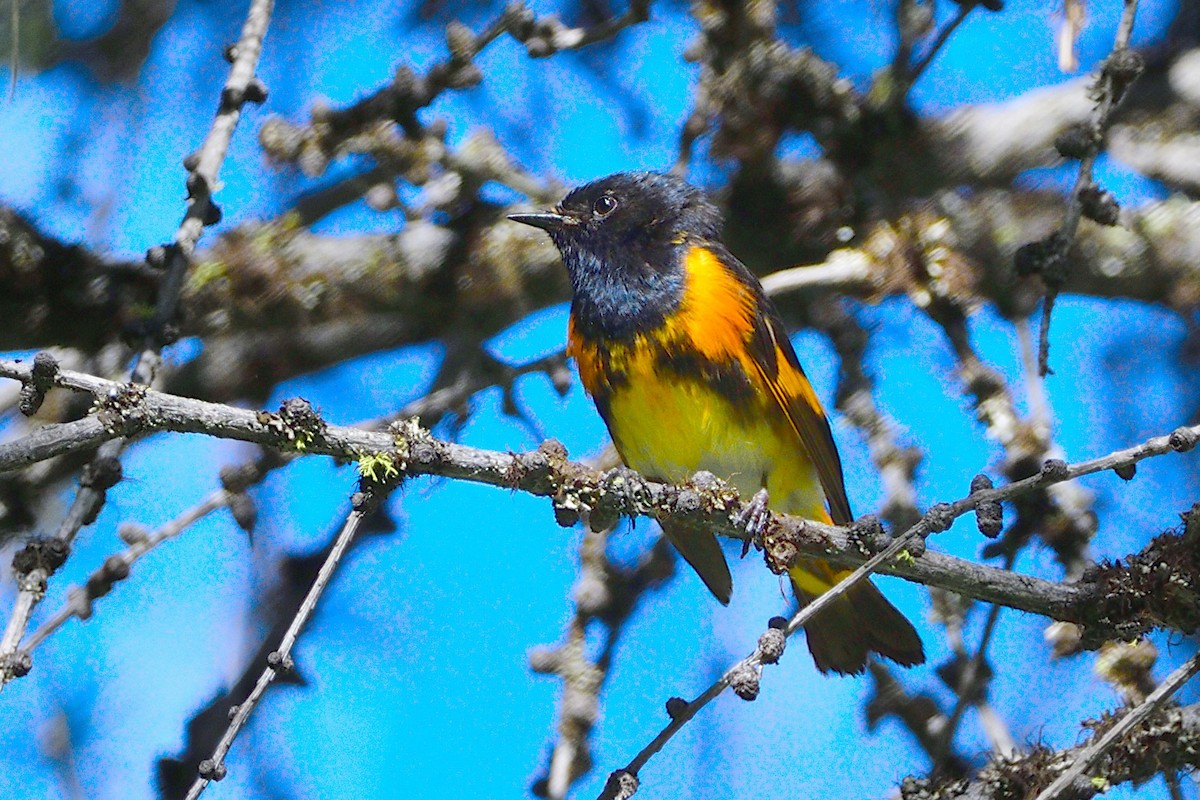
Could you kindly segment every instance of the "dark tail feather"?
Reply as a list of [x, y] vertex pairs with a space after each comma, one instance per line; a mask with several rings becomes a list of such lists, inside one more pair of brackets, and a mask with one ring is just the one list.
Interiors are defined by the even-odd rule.
[[697, 573], [714, 596], [723, 604], [727, 605], [730, 601], [732, 589], [732, 578], [723, 552], [715, 535], [709, 531], [679, 527], [668, 524], [663, 526], [663, 532], [678, 551]]
[[[833, 671], [842, 674], [856, 674], [864, 671], [869, 653], [874, 652], [903, 666], [911, 666], [924, 663], [925, 656], [920, 638], [910, 622], [871, 583], [863, 581], [815, 616], [805, 627], [809, 649], [819, 670], [823, 672]], [[811, 601], [813, 595], [796, 588], [797, 596], [803, 606]]]

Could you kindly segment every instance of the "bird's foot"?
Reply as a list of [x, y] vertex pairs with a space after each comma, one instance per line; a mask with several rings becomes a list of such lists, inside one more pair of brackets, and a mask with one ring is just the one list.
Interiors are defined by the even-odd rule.
[[736, 524], [744, 528], [748, 536], [743, 542], [741, 557], [745, 557], [752, 544], [761, 549], [763, 545], [763, 537], [770, 521], [769, 498], [768, 491], [764, 488], [758, 491], [745, 507], [736, 514], [733, 519]]

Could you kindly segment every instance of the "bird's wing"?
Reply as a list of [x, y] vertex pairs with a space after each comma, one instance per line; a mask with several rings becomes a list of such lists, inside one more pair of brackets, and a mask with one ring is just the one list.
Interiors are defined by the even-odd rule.
[[760, 349], [750, 348], [759, 375], [786, 412], [791, 426], [799, 437], [816, 470], [835, 524], [844, 525], [854, 520], [846, 493], [841, 462], [826, 414], [799, 362], [778, 314], [768, 299], [764, 297], [755, 334], [755, 343]]
[[787, 415], [789, 423], [814, 466], [830, 508], [831, 516], [835, 524], [848, 524], [854, 520], [846, 493], [841, 463], [828, 419], [821, 404], [800, 364], [777, 309], [766, 295], [756, 277], [724, 247], [712, 249], [729, 272], [745, 285], [753, 304], [749, 321], [752, 325], [746, 340], [745, 352], [750, 362], [748, 372], [762, 382]]

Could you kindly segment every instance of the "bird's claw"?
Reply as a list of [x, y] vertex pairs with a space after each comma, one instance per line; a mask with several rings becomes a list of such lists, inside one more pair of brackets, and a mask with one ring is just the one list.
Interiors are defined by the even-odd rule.
[[758, 491], [754, 496], [733, 518], [735, 523], [744, 528], [748, 535], [743, 541], [741, 557], [746, 557], [752, 544], [761, 549], [763, 542], [763, 538], [770, 520], [769, 499], [768, 491], [764, 488]]

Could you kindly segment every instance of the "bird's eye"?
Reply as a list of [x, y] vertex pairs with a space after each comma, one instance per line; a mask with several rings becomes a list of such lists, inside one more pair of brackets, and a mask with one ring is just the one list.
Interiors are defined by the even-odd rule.
[[601, 196], [594, 202], [593, 209], [594, 213], [599, 217], [604, 217], [610, 214], [617, 208], [618, 204], [617, 200], [611, 195], [606, 194]]

